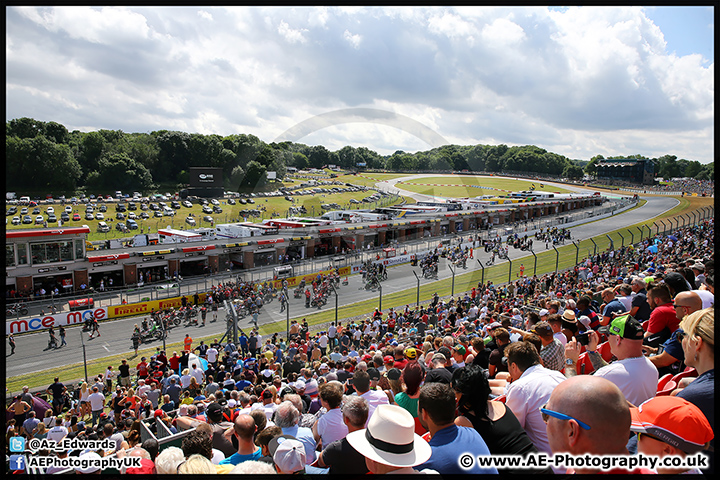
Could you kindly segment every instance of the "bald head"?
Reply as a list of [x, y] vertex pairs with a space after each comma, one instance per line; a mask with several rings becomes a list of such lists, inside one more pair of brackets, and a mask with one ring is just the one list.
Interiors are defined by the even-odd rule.
[[252, 416], [245, 414], [241, 414], [235, 419], [234, 426], [234, 430], [239, 438], [247, 441], [251, 441], [256, 429], [256, 425], [255, 421]]
[[581, 429], [576, 423], [549, 417], [547, 431], [552, 453], [565, 452], [576, 454], [586, 453], [597, 454], [627, 454], [625, 446], [629, 437], [631, 419], [629, 406], [624, 396], [618, 387], [607, 379], [586, 375], [573, 377], [561, 383], [553, 390], [546, 408], [575, 418], [589, 425], [591, 430]]
[[674, 304], [686, 308], [676, 308], [679, 316], [681, 311], [683, 316], [688, 315], [702, 309], [702, 299], [695, 291], [685, 291], [677, 294], [674, 299]]

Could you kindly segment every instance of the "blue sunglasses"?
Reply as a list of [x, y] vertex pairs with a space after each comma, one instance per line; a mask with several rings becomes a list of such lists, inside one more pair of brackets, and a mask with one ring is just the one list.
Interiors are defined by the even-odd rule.
[[549, 416], [563, 420], [573, 420], [577, 422], [582, 428], [590, 431], [591, 427], [585, 423], [575, 418], [565, 414], [551, 410], [545, 408], [547, 404], [546, 404], [539, 408], [542, 415], [543, 421], [547, 424]]

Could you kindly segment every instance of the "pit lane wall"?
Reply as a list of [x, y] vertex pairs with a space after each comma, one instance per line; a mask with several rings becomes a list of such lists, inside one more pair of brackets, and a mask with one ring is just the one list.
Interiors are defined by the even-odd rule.
[[[168, 308], [181, 307], [183, 298], [179, 296], [166, 299], [142, 302], [89, 309], [83, 311], [63, 312], [57, 314], [35, 317], [28, 317], [17, 319], [6, 319], [6, 335], [42, 331], [52, 327], [56, 328], [60, 326], [67, 327], [75, 325], [82, 325], [84, 321], [93, 318], [99, 321], [123, 317], [149, 315], [153, 309], [157, 311]], [[198, 295], [200, 301], [204, 303], [207, 294], [203, 293]], [[193, 303], [193, 296], [185, 295], [189, 305]]]
[[[94, 318], [100, 321], [131, 316], [138, 316], [149, 315], [153, 309], [157, 311], [182, 306], [182, 296], [164, 299], [96, 308], [72, 312], [63, 312], [51, 315], [13, 319], [6, 319], [6, 335], [39, 332], [51, 328], [66, 327], [83, 324], [85, 320]], [[413, 257], [421, 258], [429, 253], [429, 250], [416, 253], [377, 259], [373, 263], [380, 263], [387, 267], [410, 262]], [[289, 289], [297, 287], [303, 279], [309, 286], [319, 274], [325, 275], [335, 272], [334, 268], [315, 273], [287, 278]], [[361, 272], [363, 264], [354, 264], [354, 265], [339, 267], [339, 275], [343, 277]], [[282, 288], [282, 280], [273, 280], [273, 285], [278, 289]], [[199, 300], [204, 303], [207, 293], [198, 293]], [[185, 295], [189, 305], [193, 303], [193, 296]], [[461, 244], [463, 248], [467, 246], [472, 248], [473, 244], [470, 242]]]

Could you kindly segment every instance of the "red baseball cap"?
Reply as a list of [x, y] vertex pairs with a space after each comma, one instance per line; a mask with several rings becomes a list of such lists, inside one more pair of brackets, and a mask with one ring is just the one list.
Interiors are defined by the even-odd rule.
[[703, 412], [695, 405], [682, 398], [674, 396], [661, 396], [652, 398], [643, 403], [639, 407], [630, 409], [632, 419], [630, 431], [646, 434], [677, 448], [682, 451], [691, 454], [696, 453], [704, 449], [705, 445], [714, 438], [713, 430]]
[[155, 418], [159, 417], [163, 417], [165, 416], [165, 412], [161, 409], [156, 409], [154, 413], [154, 416]]

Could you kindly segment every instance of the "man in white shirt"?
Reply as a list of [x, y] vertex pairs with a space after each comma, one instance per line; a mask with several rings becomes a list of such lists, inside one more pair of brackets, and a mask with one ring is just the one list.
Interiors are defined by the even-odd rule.
[[[612, 382], [620, 389], [630, 403], [637, 406], [650, 398], [654, 397], [657, 391], [658, 375], [658, 370], [648, 358], [644, 356], [642, 351], [644, 331], [641, 324], [633, 317], [629, 315], [623, 315], [614, 319], [606, 326], [600, 327], [599, 332], [608, 334], [608, 340], [611, 352], [618, 359], [608, 365], [596, 350], [600, 338], [595, 331], [589, 331], [589, 342], [586, 348], [593, 366], [596, 370], [593, 375], [597, 377], [603, 377]], [[577, 362], [579, 355], [579, 345], [575, 344], [574, 338], [566, 348], [565, 354], [569, 361]], [[573, 376], [576, 372], [575, 363], [565, 368], [565, 376]]]
[[321, 351], [321, 355], [324, 356], [327, 354], [327, 350], [329, 339], [325, 332], [321, 332], [321, 335], [318, 341], [318, 344]]
[[334, 322], [332, 322], [328, 330], [328, 336], [330, 343], [331, 347], [335, 347], [337, 342], [337, 327], [336, 327]]
[[364, 426], [367, 427], [367, 423], [375, 410], [379, 405], [385, 404], [389, 404], [388, 396], [382, 391], [372, 390], [370, 389], [371, 381], [369, 373], [361, 370], [356, 370], [353, 376], [353, 385], [357, 393], [357, 395], [367, 400], [368, 404], [368, 416]]
[[343, 389], [341, 384], [334, 382], [330, 382], [320, 386], [319, 393], [322, 406], [327, 409], [327, 413], [320, 417], [313, 427], [313, 436], [318, 443], [321, 439], [323, 448], [336, 440], [344, 438], [348, 433], [348, 429], [343, 419], [341, 408], [343, 393]]
[[138, 387], [136, 392], [138, 396], [142, 396], [142, 395], [147, 393], [151, 388], [149, 385], [147, 385], [144, 379], [139, 379], [138, 382]]
[[215, 365], [217, 361], [219, 352], [218, 351], [214, 346], [211, 346], [207, 351], [206, 353], [207, 357], [207, 361], [211, 364]]
[[539, 410], [548, 400], [554, 388], [565, 380], [565, 376], [557, 371], [547, 369], [541, 365], [541, 358], [535, 346], [528, 342], [513, 342], [505, 348], [504, 354], [507, 358], [508, 371], [513, 381], [508, 385], [505, 404], [513, 412], [535, 446], [541, 452], [551, 453], [546, 430], [546, 425]]
[[203, 385], [205, 377], [205, 373], [196, 363], [192, 363], [194, 364], [191, 364], [191, 369], [190, 374], [195, 378], [199, 385]]
[[46, 439], [55, 441], [56, 443], [60, 443], [69, 433], [67, 428], [63, 424], [63, 419], [58, 416], [55, 420], [55, 425], [48, 431]]
[[98, 386], [93, 386], [93, 393], [88, 396], [88, 402], [90, 403], [92, 415], [92, 425], [97, 424], [96, 423], [103, 411], [105, 403], [105, 398], [103, 394], [99, 392]]

